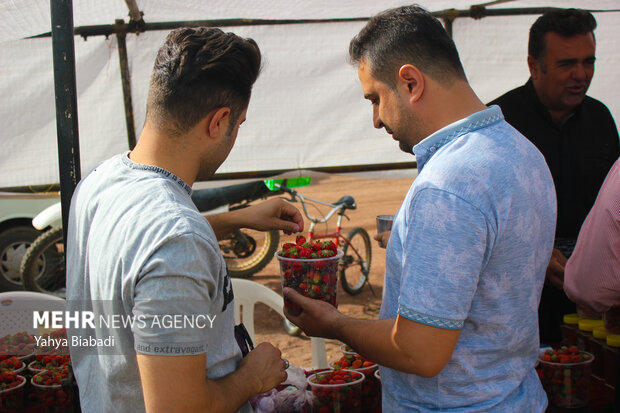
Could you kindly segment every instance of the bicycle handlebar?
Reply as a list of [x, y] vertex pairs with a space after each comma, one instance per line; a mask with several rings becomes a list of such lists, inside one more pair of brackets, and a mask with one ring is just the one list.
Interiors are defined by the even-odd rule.
[[[335, 213], [340, 211], [344, 209], [345, 205], [341, 204], [340, 205], [329, 203], [308, 197], [305, 197], [296, 191], [283, 185], [277, 184], [277, 183], [273, 185], [281, 190], [290, 194], [293, 200], [298, 199], [300, 200], [305, 216], [311, 221], [315, 223], [324, 223], [328, 221]], [[331, 207], [332, 209], [324, 218], [320, 219], [313, 216], [308, 212], [306, 205], [306, 199], [310, 201]]]

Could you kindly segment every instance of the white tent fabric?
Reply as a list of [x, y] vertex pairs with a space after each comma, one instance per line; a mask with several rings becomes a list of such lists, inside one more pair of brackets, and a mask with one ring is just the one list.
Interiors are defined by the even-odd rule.
[[[372, 128], [370, 105], [363, 99], [355, 68], [347, 63], [348, 43], [365, 22], [339, 22], [266, 26], [223, 27], [228, 31], [256, 39], [264, 55], [264, 69], [254, 89], [247, 120], [243, 126], [231, 155], [218, 172], [239, 172], [414, 161], [412, 156], [401, 152], [386, 133]], [[4, 133], [3, 148], [0, 152], [0, 188], [58, 182], [58, 172], [51, 38], [24, 39], [50, 30], [49, 2], [38, 0], [0, 1], [0, 15], [5, 23], [0, 29], [0, 91], [3, 97], [0, 107]], [[116, 37], [75, 38], [80, 148], [83, 174], [103, 159], [127, 149], [127, 142]], [[528, 29], [537, 16], [506, 16], [479, 19], [461, 18], [455, 20], [453, 34], [469, 79], [483, 101], [487, 101], [528, 80], [526, 61]], [[354, 1], [282, 0], [260, 1], [224, 0], [211, 1], [137, 0], [147, 22], [236, 18], [275, 19], [310, 19], [367, 17], [389, 7], [400, 5], [402, 1]], [[616, 69], [619, 65], [620, 12], [595, 13], [599, 26], [595, 33], [597, 38], [597, 68], [589, 94], [607, 104], [616, 119], [620, 119], [620, 96]], [[143, 122], [148, 81], [155, 54], [167, 32], [148, 32], [138, 35], [128, 34], [127, 39], [136, 130], [139, 135]], [[129, 18], [124, 0], [74, 0], [74, 26], [112, 24], [116, 18]], [[493, 4], [490, 8], [536, 7], [585, 7], [598, 10], [620, 8], [619, 1], [537, 1], [519, 0]], [[460, 0], [421, 1], [429, 10], [466, 9], [476, 2]]]

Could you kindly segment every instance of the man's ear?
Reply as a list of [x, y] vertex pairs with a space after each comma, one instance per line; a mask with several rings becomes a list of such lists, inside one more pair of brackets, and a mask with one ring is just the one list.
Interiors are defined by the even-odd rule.
[[425, 86], [425, 79], [423, 74], [416, 66], [409, 64], [405, 64], [399, 69], [398, 78], [399, 87], [404, 88], [406, 93], [409, 95], [409, 99], [411, 103], [418, 101], [422, 97]]
[[530, 73], [532, 79], [537, 79], [539, 75], [542, 71], [540, 63], [537, 59], [530, 55], [528, 55], [527, 58], [527, 62]]
[[207, 134], [212, 137], [221, 137], [227, 132], [229, 124], [230, 118], [231, 109], [228, 107], [220, 107], [222, 108], [215, 109], [211, 112], [211, 116], [207, 123]]

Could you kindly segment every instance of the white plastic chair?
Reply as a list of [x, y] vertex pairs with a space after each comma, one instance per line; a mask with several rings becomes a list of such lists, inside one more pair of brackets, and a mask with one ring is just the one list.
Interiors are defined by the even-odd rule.
[[66, 311], [66, 304], [65, 300], [59, 297], [36, 292], [20, 291], [14, 291], [0, 293], [0, 337], [10, 334], [14, 334], [18, 332], [25, 331], [31, 334], [38, 334], [39, 332], [33, 326], [33, 311]]
[[[283, 298], [278, 294], [269, 288], [261, 284], [249, 280], [233, 278], [232, 282], [235, 306], [234, 307], [234, 316], [236, 324], [243, 322], [252, 340], [255, 341], [254, 328], [254, 305], [258, 302], [263, 303], [276, 311], [280, 316], [285, 317], [283, 313]], [[328, 368], [324, 339], [315, 337], [311, 337], [312, 360], [313, 368]], [[244, 316], [241, 320], [241, 312]]]

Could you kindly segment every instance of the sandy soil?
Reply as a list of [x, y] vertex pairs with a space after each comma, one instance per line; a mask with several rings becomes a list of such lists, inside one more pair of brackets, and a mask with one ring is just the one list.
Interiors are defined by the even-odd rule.
[[[345, 177], [341, 176], [331, 176], [318, 183], [299, 189], [303, 195], [329, 202], [334, 202], [344, 195], [350, 195], [355, 198], [358, 209], [347, 214], [351, 221], [343, 220], [343, 230], [345, 234], [354, 227], [360, 226], [366, 229], [372, 237], [376, 232], [376, 215], [396, 213], [411, 183], [414, 178], [382, 179]], [[310, 339], [303, 334], [299, 337], [290, 336], [284, 332], [280, 315], [263, 304], [257, 304], [255, 311], [256, 342], [268, 341], [281, 349], [283, 356], [295, 365], [305, 367], [311, 366]], [[380, 309], [385, 265], [385, 252], [373, 239], [372, 244], [372, 257], [370, 279], [372, 290], [366, 285], [359, 295], [351, 296], [339, 287], [338, 296], [338, 309], [344, 313], [357, 318], [376, 319]], [[264, 270], [254, 275], [252, 280], [265, 285], [281, 294], [279, 266], [275, 258]], [[338, 347], [341, 343], [334, 340], [326, 340], [327, 357], [328, 361], [340, 357]], [[335, 230], [336, 216], [328, 222], [329, 228], [317, 226], [317, 232], [331, 231]], [[283, 235], [280, 243], [294, 238]], [[319, 206], [320, 211], [328, 211], [327, 207]], [[313, 209], [309, 209], [313, 215], [317, 215]]]

